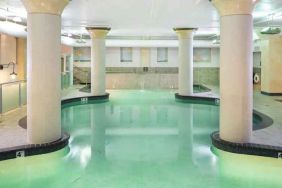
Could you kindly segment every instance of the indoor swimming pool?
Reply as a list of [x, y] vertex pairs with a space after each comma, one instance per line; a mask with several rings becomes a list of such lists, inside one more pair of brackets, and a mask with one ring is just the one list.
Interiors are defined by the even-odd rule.
[[174, 97], [174, 91], [162, 90], [157, 91], [143, 90], [111, 90], [110, 101], [106, 102], [94, 103], [84, 101], [85, 104], [75, 103], [65, 105], [62, 109], [62, 122], [63, 130], [70, 133], [69, 147], [53, 153], [4, 161], [0, 161], [0, 187], [6, 188], [10, 187], [45, 188], [61, 187], [76, 188], [149, 188], [252, 188], [282, 188], [281, 172], [282, 163], [279, 159], [236, 154], [224, 152], [211, 147], [210, 134], [219, 129], [219, 107], [214, 105], [194, 104], [177, 102]]

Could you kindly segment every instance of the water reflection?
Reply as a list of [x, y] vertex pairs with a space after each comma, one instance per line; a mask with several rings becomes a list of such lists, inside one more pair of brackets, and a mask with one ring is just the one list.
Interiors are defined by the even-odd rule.
[[[142, 100], [135, 103], [128, 103], [128, 101], [112, 101], [105, 103], [92, 104], [80, 106], [69, 107], [63, 111], [63, 121], [66, 129], [70, 131], [72, 136], [70, 145], [71, 147], [71, 154], [74, 150], [76, 154], [81, 156], [77, 157], [84, 167], [92, 158], [98, 157], [110, 161], [158, 162], [185, 161], [197, 166], [203, 165], [202, 160], [204, 160], [212, 166], [214, 162], [214, 156], [209, 150], [210, 145], [209, 134], [218, 128], [218, 107], [214, 106], [175, 103], [174, 101], [170, 101], [164, 102], [163, 100], [151, 102]], [[77, 147], [83, 148], [77, 152]], [[75, 158], [72, 153], [70, 158]]]
[[67, 187], [71, 188], [84, 187], [119, 187], [150, 188], [163, 187], [232, 188], [282, 188], [282, 181], [279, 175], [282, 168], [282, 161], [274, 159], [259, 157], [238, 155], [224, 152], [216, 151], [217, 156], [210, 151], [211, 144], [209, 134], [218, 129], [218, 107], [212, 106], [175, 102], [172, 92], [145, 91], [133, 91], [111, 92], [111, 101], [106, 103], [80, 105], [64, 108], [62, 112], [62, 118], [63, 128], [71, 134], [68, 153], [61, 151], [49, 154], [26, 158], [0, 162], [0, 187], [45, 187]]

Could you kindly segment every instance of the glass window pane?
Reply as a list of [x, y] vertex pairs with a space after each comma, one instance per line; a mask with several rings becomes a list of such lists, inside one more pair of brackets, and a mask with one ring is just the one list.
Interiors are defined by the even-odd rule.
[[168, 62], [168, 48], [157, 48], [157, 62]]
[[194, 48], [193, 53], [193, 58], [194, 62], [211, 62], [211, 49], [209, 48]]
[[120, 49], [120, 61], [123, 62], [132, 62], [132, 48], [127, 47], [123, 47], [121, 48]]
[[2, 88], [2, 107], [3, 113], [4, 113], [11, 110], [15, 109], [19, 107], [19, 83], [13, 84], [13, 83], [11, 84], [3, 85]]

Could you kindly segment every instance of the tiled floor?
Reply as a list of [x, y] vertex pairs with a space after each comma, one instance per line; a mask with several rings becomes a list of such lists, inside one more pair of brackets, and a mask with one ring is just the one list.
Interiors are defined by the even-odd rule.
[[26, 130], [18, 126], [18, 120], [25, 116], [26, 116], [26, 106], [23, 107], [12, 111], [11, 111], [1, 116], [0, 121], [0, 149], [6, 148], [9, 147], [13, 147], [27, 144], [27, 134]]
[[[259, 91], [254, 91], [254, 109], [255, 109], [271, 117], [274, 121], [273, 125], [265, 129], [259, 130], [253, 132], [252, 142], [255, 143], [269, 145], [278, 146], [282, 146], [282, 103], [275, 100], [282, 100], [282, 97], [273, 97], [261, 95]], [[3, 115], [0, 120], [0, 149], [8, 147], [11, 147], [26, 144], [27, 142], [26, 130], [18, 126], [18, 120], [26, 115], [26, 107], [22, 107], [22, 108], [12, 111]], [[62, 99], [84, 96], [89, 96], [89, 93], [79, 92], [78, 89], [84, 86], [74, 86], [74, 87], [62, 91]], [[209, 86], [212, 90], [212, 92], [203, 93], [201, 96], [218, 96], [218, 87]]]

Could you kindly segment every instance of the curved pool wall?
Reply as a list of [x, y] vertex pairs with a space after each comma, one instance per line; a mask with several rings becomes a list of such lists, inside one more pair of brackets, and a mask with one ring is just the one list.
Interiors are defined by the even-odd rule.
[[[34, 155], [43, 154], [59, 150], [68, 145], [68, 141], [69, 137], [68, 133], [63, 133], [62, 138], [55, 142], [37, 145], [36, 144], [24, 145], [16, 147], [10, 148], [0, 149], [0, 160], [4, 160], [8, 159], [17, 158], [19, 152], [23, 152], [25, 156], [29, 156]], [[246, 154], [266, 156], [273, 157], [277, 157], [282, 150], [281, 148], [255, 144], [243, 144], [231, 143], [221, 140], [217, 132], [211, 133], [211, 136], [213, 145], [225, 151], [229, 151], [229, 152]], [[94, 104], [108, 102], [109, 100], [109, 93], [104, 94], [106, 95], [100, 96], [91, 96], [71, 98], [62, 100], [62, 109], [75, 105]], [[192, 98], [189, 96], [180, 96], [175, 93], [176, 101], [178, 102], [198, 104], [219, 105], [219, 99], [214, 97], [209, 97], [193, 96]], [[273, 122], [271, 118], [261, 113], [254, 110], [253, 113], [253, 119], [254, 123], [253, 126], [253, 130], [261, 129], [270, 126]], [[210, 89], [204, 86], [200, 85], [193, 85], [198, 88], [198, 91], [205, 92], [211, 91]], [[20, 120], [19, 125], [23, 127], [21, 121], [24, 120]], [[254, 147], [254, 150], [249, 149]]]
[[234, 188], [267, 188], [282, 187], [282, 182], [280, 173], [282, 166], [282, 162], [273, 158], [234, 154], [211, 147], [210, 133], [218, 129], [219, 117], [219, 107], [215, 105], [206, 105], [175, 102], [173, 92], [131, 91], [112, 91], [109, 102], [93, 102], [87, 103], [83, 100], [69, 103], [62, 106], [62, 126], [64, 130], [70, 133], [69, 143], [67, 148], [48, 154], [28, 157], [17, 160], [0, 161], [0, 187], [26, 187], [30, 188], [39, 187], [43, 188], [56, 187], [132, 187], [136, 188], [151, 187], [190, 187], [205, 188], [209, 187]]
[[[240, 144], [236, 143], [226, 142], [220, 139], [218, 131], [211, 133], [212, 144], [222, 150], [234, 153], [245, 154], [256, 155], [260, 156], [275, 157], [277, 158], [282, 151], [282, 147], [274, 147], [270, 146], [251, 143], [245, 144]], [[214, 97], [188, 96], [180, 96], [176, 94], [175, 93], [176, 101], [186, 103], [200, 104], [213, 105], [218, 106], [220, 102], [219, 98]], [[257, 130], [266, 128], [272, 125], [273, 121], [270, 117], [263, 114], [255, 110], [253, 110], [253, 130]], [[62, 103], [62, 104], [66, 104], [74, 102], [76, 102], [75, 105], [81, 105], [86, 104], [85, 102], [81, 102], [83, 97], [81, 98], [76, 98], [75, 100], [71, 99]], [[204, 86], [199, 85], [195, 87], [204, 87], [203, 88], [202, 92], [204, 89], [206, 93], [209, 89]], [[87, 100], [91, 103], [91, 99]]]
[[30, 144], [17, 146], [15, 147], [0, 149], [0, 161], [2, 160], [6, 160], [10, 159], [26, 157], [35, 155], [39, 155], [54, 152], [60, 150], [68, 145], [68, 141], [70, 137], [70, 135], [69, 134], [64, 132], [59, 140], [57, 140], [53, 142], [42, 144]]

